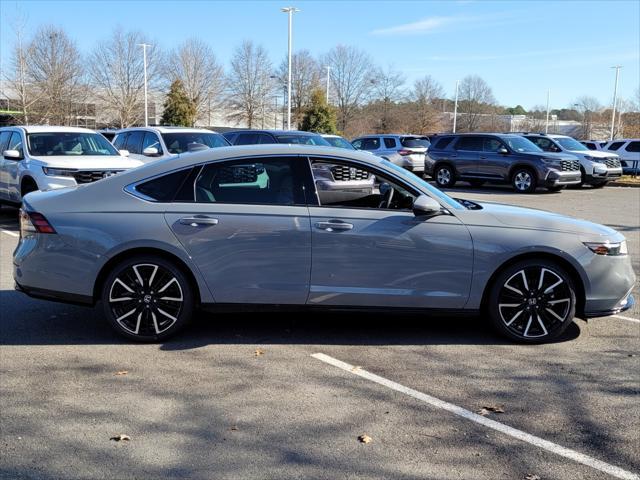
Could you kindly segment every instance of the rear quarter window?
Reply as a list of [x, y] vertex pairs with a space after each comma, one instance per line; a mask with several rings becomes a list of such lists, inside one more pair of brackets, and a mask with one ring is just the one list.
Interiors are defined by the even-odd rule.
[[625, 150], [629, 152], [640, 152], [640, 141], [632, 141], [626, 146]]
[[193, 180], [191, 183], [191, 198], [189, 198], [189, 189], [183, 188], [188, 178], [195, 180], [195, 176], [191, 174], [194, 168], [188, 168], [176, 172], [170, 173], [143, 183], [136, 186], [135, 190], [143, 195], [152, 199], [158, 202], [171, 202], [180, 193], [178, 201], [193, 201]]
[[442, 137], [444, 138], [437, 139], [434, 144], [434, 149], [438, 149], [442, 150], [447, 148], [451, 143], [455, 137]]
[[623, 144], [624, 146], [624, 142], [615, 142], [613, 143], [606, 148], [611, 151], [617, 151]]

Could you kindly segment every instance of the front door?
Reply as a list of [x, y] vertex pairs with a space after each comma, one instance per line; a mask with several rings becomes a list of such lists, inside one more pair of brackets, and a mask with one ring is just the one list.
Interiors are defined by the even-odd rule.
[[304, 304], [308, 295], [311, 264], [311, 229], [303, 188], [305, 175], [310, 179], [309, 165], [296, 157], [277, 158], [271, 157], [214, 162], [204, 166], [197, 176], [194, 186], [196, 202], [185, 204], [173, 203], [165, 215], [167, 223], [197, 265], [217, 303], [276, 304]]
[[[310, 207], [312, 234], [312, 269], [309, 304], [333, 306], [364, 306], [459, 309], [465, 306], [469, 293], [472, 273], [473, 247], [468, 229], [454, 215], [441, 215], [428, 218], [415, 216], [411, 208], [419, 192], [397, 179], [386, 177], [384, 173], [370, 167], [344, 160], [346, 166], [369, 171], [380, 181], [380, 190], [371, 194], [355, 193], [348, 199], [345, 195], [337, 201], [335, 196], [324, 196], [324, 192], [319, 190], [319, 205]], [[320, 157], [311, 161], [318, 163], [324, 162]]]

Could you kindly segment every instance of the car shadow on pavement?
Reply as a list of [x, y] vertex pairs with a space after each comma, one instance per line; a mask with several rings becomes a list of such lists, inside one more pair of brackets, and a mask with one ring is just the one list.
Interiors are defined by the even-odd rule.
[[[371, 345], [418, 345], [441, 344], [498, 345], [511, 343], [493, 332], [485, 319], [478, 317], [442, 317], [403, 313], [322, 312], [300, 310], [302, 311], [197, 313], [192, 323], [174, 337], [160, 343], [163, 350], [187, 350], [215, 344], [283, 344]], [[99, 308], [80, 307], [31, 299], [15, 291], [0, 290], [0, 345], [126, 344], [132, 342], [118, 336], [107, 324]], [[571, 341], [580, 335], [580, 327], [574, 323], [557, 342]]]

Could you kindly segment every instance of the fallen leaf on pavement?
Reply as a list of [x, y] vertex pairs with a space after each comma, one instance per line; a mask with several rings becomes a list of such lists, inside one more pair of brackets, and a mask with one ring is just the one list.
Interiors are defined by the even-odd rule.
[[367, 444], [371, 442], [372, 440], [373, 439], [369, 436], [365, 434], [358, 436], [358, 441], [362, 443]]
[[110, 440], [111, 440], [119, 442], [120, 441], [130, 441], [130, 437], [128, 435], [124, 434], [120, 434], [118, 435], [110, 438]]
[[503, 407], [499, 406], [483, 406], [481, 409], [476, 412], [478, 414], [484, 416], [488, 415], [490, 413], [504, 413], [504, 411]]
[[128, 373], [128, 371], [126, 370], [122, 370], [117, 372], [114, 374], [118, 376], [127, 375]]
[[525, 476], [525, 480], [540, 480], [540, 477], [537, 475], [533, 474], [529, 474]]
[[264, 351], [260, 349], [256, 349], [254, 353], [254, 357], [255, 356], [257, 357], [263, 355], [264, 353]]

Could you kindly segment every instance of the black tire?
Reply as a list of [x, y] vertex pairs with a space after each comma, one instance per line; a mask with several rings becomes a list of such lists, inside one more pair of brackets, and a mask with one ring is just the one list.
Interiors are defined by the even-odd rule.
[[537, 178], [535, 174], [531, 169], [523, 167], [519, 167], [513, 172], [512, 177], [512, 185], [514, 189], [519, 193], [532, 193], [536, 191], [537, 185]]
[[575, 286], [571, 277], [564, 269], [554, 262], [546, 260], [532, 260], [518, 262], [501, 271], [491, 286], [487, 306], [487, 312], [494, 329], [503, 336], [521, 343], [543, 343], [550, 342], [558, 338], [572, 322], [575, 315], [576, 301]]
[[175, 264], [160, 257], [149, 255], [141, 255], [124, 260], [113, 267], [106, 278], [102, 287], [101, 298], [104, 313], [109, 323], [118, 334], [133, 340], [143, 342], [151, 342], [163, 340], [175, 334], [191, 320], [194, 308], [194, 297], [188, 277]]
[[552, 192], [558, 192], [564, 189], [566, 187], [563, 185], [561, 186], [557, 186], [547, 187], [548, 190]]
[[34, 180], [30, 178], [26, 178], [22, 183], [21, 188], [21, 198], [30, 193], [38, 190], [38, 186]]
[[592, 184], [592, 188], [597, 188], [595, 189], [602, 188], [608, 184], [608, 181], [605, 181], [603, 182]]
[[468, 182], [471, 186], [476, 188], [481, 187], [485, 184], [485, 181], [479, 180], [469, 180]]
[[437, 165], [434, 169], [433, 177], [434, 177], [438, 186], [442, 188], [450, 188], [454, 186], [456, 182], [455, 173], [453, 169], [450, 165], [446, 164]]

